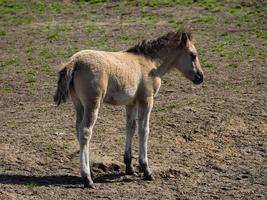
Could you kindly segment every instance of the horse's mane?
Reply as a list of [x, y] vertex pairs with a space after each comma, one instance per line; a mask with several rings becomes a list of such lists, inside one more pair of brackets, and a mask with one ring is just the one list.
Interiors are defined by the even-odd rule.
[[[169, 46], [173, 46], [169, 43], [172, 43], [170, 42], [176, 43], [176, 47], [177, 46], [181, 45], [179, 44], [181, 39], [182, 34], [186, 34], [191, 41], [191, 37], [192, 39], [191, 33], [183, 31], [180, 31], [176, 32], [169, 32], [166, 34], [162, 36], [155, 39], [149, 40], [144, 40], [140, 43], [132, 47], [125, 51], [128, 52], [133, 53], [138, 55], [142, 55], [144, 56], [152, 59], [157, 58], [158, 54], [157, 56], [158, 51], [165, 47]], [[174, 40], [174, 38], [178, 38], [178, 40]], [[172, 45], [174, 46], [175, 44]]]

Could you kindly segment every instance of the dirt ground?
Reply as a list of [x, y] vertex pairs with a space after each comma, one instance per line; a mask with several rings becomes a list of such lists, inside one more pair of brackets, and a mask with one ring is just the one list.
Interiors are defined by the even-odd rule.
[[[0, 93], [0, 199], [184, 199], [266, 199], [267, 195], [267, 119], [266, 28], [266, 4], [262, 1], [198, 1], [191, 3], [185, 0], [178, 3], [171, 1], [115, 1], [88, 1], [26, 1], [0, 1], [1, 14], [0, 35]], [[94, 49], [116, 51], [128, 48], [143, 40], [159, 36], [184, 26], [193, 32], [206, 78], [202, 86], [196, 86], [184, 78], [179, 72], [173, 71], [163, 78], [163, 84], [155, 102], [151, 119], [151, 130], [149, 142], [149, 162], [156, 179], [152, 182], [143, 181], [138, 166], [138, 142], [136, 133], [134, 140], [134, 156], [133, 161], [138, 176], [125, 176], [123, 160], [125, 115], [123, 107], [102, 105], [91, 142], [90, 150], [95, 182], [97, 189], [84, 189], [79, 174], [79, 149], [74, 127], [75, 119], [71, 101], [57, 108], [52, 101], [57, 79], [57, 68], [71, 55], [81, 49]]]

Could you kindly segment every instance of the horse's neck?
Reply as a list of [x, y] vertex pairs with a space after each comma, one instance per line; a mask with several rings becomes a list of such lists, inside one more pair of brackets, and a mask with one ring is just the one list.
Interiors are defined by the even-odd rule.
[[157, 76], [163, 77], [162, 76], [164, 75], [173, 67], [175, 58], [176, 58], [177, 54], [177, 49], [175, 53], [175, 50], [170, 50], [168, 51], [162, 51], [159, 55], [159, 60], [158, 64], [159, 63], [157, 68], [156, 71]]

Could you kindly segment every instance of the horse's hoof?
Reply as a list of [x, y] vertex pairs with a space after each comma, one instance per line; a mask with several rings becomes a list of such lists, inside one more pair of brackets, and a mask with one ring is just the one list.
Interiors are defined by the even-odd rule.
[[154, 176], [151, 174], [146, 174], [148, 175], [144, 175], [144, 180], [148, 181], [152, 181], [155, 180]]
[[84, 188], [90, 188], [95, 189], [96, 188], [92, 180], [91, 181], [88, 177], [84, 177], [83, 180], [84, 184]]
[[125, 175], [134, 175], [135, 173], [133, 169], [133, 167], [126, 167]]

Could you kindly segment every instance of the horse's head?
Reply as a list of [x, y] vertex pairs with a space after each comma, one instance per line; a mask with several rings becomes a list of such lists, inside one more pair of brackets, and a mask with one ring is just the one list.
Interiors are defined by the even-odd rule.
[[184, 76], [190, 80], [195, 84], [200, 84], [203, 82], [204, 78], [203, 71], [200, 64], [198, 57], [197, 51], [194, 45], [192, 40], [192, 36], [190, 33], [182, 32], [178, 32], [175, 39], [178, 41], [178, 47], [179, 55], [175, 58], [174, 67], [175, 67], [180, 71], [181, 71]]

